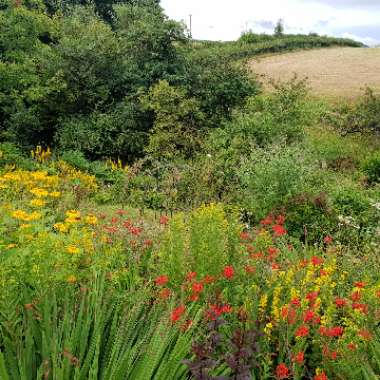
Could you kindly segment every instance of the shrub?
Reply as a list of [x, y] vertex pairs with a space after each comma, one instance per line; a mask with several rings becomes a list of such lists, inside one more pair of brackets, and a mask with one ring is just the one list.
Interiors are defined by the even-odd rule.
[[380, 131], [380, 95], [375, 93], [371, 88], [367, 88], [363, 96], [358, 102], [351, 104], [346, 103], [336, 109], [334, 114], [331, 117], [334, 124], [336, 126], [341, 130], [343, 134], [352, 133], [367, 133], [378, 134]]
[[365, 161], [362, 168], [364, 172], [367, 176], [369, 183], [375, 183], [380, 182], [380, 152], [375, 152]]

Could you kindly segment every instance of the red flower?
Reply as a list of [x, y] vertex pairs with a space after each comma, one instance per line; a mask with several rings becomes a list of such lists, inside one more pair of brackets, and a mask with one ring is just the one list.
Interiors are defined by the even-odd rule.
[[117, 224], [119, 222], [119, 218], [116, 217], [112, 217], [111, 220], [111, 224]]
[[162, 276], [157, 277], [155, 280], [156, 285], [158, 286], [162, 286], [167, 284], [169, 280], [168, 276], [164, 275], [160, 275]]
[[336, 298], [335, 301], [335, 305], [338, 307], [342, 307], [346, 306], [347, 302], [345, 299], [341, 298]]
[[162, 225], [167, 225], [169, 221], [169, 218], [167, 216], [163, 215], [160, 218], [159, 223]]
[[361, 295], [360, 291], [356, 291], [352, 293], [351, 296], [351, 300], [355, 302], [357, 302], [361, 300]]
[[273, 231], [275, 236], [277, 236], [277, 237], [285, 235], [287, 233], [286, 229], [281, 225], [277, 224], [275, 225], [273, 225], [272, 228]]
[[210, 275], [206, 275], [204, 278], [204, 282], [207, 284], [212, 284], [215, 280], [215, 278], [214, 277]]
[[194, 284], [193, 282], [192, 289], [194, 293], [201, 293], [203, 289], [204, 286], [202, 282], [195, 282]]
[[357, 346], [355, 343], [351, 342], [347, 345], [347, 346], [349, 350], [354, 351], [356, 350]]
[[250, 236], [248, 232], [244, 231], [245, 232], [241, 232], [240, 235], [240, 239], [244, 241], [248, 241], [250, 240]]
[[234, 268], [231, 266], [226, 266], [223, 271], [223, 276], [227, 279], [229, 280], [233, 278], [234, 274]]
[[279, 225], [283, 225], [285, 223], [286, 217], [283, 215], [278, 215], [275, 222]]
[[362, 329], [358, 332], [358, 336], [362, 337], [365, 340], [370, 341], [372, 338], [372, 334], [366, 329]]
[[120, 209], [116, 211], [116, 214], [120, 216], [126, 215], [127, 213], [127, 211]]
[[279, 250], [275, 247], [269, 247], [267, 250], [269, 257], [271, 260], [278, 254]]
[[354, 285], [355, 287], [359, 288], [363, 288], [367, 285], [366, 284], [365, 282], [355, 282]]
[[292, 361], [297, 364], [302, 365], [304, 361], [304, 352], [300, 351], [302, 352], [299, 352], [293, 356]]
[[343, 335], [344, 330], [342, 327], [338, 326], [330, 328], [328, 328], [321, 326], [319, 330], [320, 334], [324, 336], [333, 337], [339, 337], [342, 335]]
[[297, 297], [298, 298], [294, 298], [291, 300], [291, 304], [298, 307], [301, 305], [300, 299]]
[[170, 290], [167, 288], [165, 288], [161, 290], [159, 294], [159, 297], [162, 299], [166, 299], [170, 297]]
[[171, 315], [171, 321], [174, 323], [178, 321], [182, 316], [184, 314], [186, 309], [184, 305], [181, 305], [174, 310]]
[[195, 293], [192, 293], [189, 298], [189, 300], [193, 302], [197, 302], [199, 299], [199, 295]]
[[315, 375], [314, 378], [314, 380], [329, 380], [324, 371], [322, 371], [319, 375]]
[[318, 296], [319, 293], [316, 291], [314, 292], [310, 292], [306, 295], [306, 299], [310, 302], [314, 302]]
[[285, 379], [289, 378], [290, 374], [290, 371], [284, 363], [281, 363], [277, 366], [276, 371], [276, 378], [279, 380]]
[[328, 245], [332, 243], [333, 239], [330, 235], [326, 235], [328, 236], [325, 236], [324, 240], [323, 240], [326, 245]]
[[262, 252], [258, 252], [256, 253], [252, 253], [250, 256], [251, 259], [260, 259], [264, 257], [263, 253]]
[[301, 326], [296, 330], [295, 335], [297, 337], [304, 337], [308, 336], [309, 332], [309, 327], [304, 325]]
[[215, 320], [220, 316], [223, 314], [226, 314], [232, 312], [232, 308], [230, 305], [226, 304], [227, 305], [220, 305], [222, 306], [214, 305], [210, 305], [210, 309], [206, 312], [206, 316], [211, 320]]
[[144, 240], [144, 246], [147, 247], [151, 247], [153, 245], [153, 241], [149, 239], [145, 239], [147, 240]]
[[196, 272], [189, 272], [186, 276], [186, 280], [189, 281], [191, 281], [196, 278], [197, 274]]
[[271, 265], [271, 269], [274, 270], [278, 270], [280, 269], [280, 265], [277, 263], [273, 262]]
[[315, 314], [313, 310], [307, 310], [304, 315], [304, 318], [303, 319], [305, 323], [312, 322], [314, 320]]
[[261, 220], [260, 224], [265, 225], [269, 225], [273, 224], [273, 217], [274, 216], [270, 215], [265, 218], [266, 219]]
[[314, 266], [318, 266], [322, 264], [323, 264], [324, 261], [323, 258], [320, 258], [316, 256], [313, 256], [311, 259], [311, 261]]
[[334, 361], [336, 360], [338, 355], [337, 351], [334, 351], [330, 353], [330, 356], [331, 360], [335, 360]]
[[363, 314], [368, 314], [368, 305], [361, 303], [354, 303], [353, 302], [352, 307], [354, 310], [358, 310]]
[[256, 271], [255, 267], [254, 267], [250, 265], [246, 265], [244, 269], [246, 270], [244, 271], [248, 274], [252, 274], [255, 273], [255, 269]]

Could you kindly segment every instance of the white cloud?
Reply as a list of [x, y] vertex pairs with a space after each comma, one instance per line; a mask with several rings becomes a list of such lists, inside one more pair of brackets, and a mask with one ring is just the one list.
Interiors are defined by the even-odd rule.
[[380, 42], [380, 40], [370, 37], [361, 37], [351, 33], [346, 32], [341, 35], [344, 38], [348, 38], [356, 40], [361, 42], [368, 46], [375, 46], [379, 44]]
[[[379, 34], [378, 39], [380, 39], [380, 5], [376, 7], [363, 5], [359, 6], [359, 2], [354, 0], [350, 1], [354, 8], [342, 7], [343, 0], [269, 0], [234, 0], [233, 2], [225, 0], [193, 0], [189, 1], [179, 0], [162, 0], [162, 5], [170, 17], [179, 20], [184, 20], [188, 25], [189, 15], [193, 15], [193, 37], [201, 39], [224, 40], [232, 40], [238, 38], [242, 31], [250, 28], [258, 32], [268, 32], [272, 30], [269, 26], [274, 23], [280, 18], [284, 19], [286, 31], [292, 33], [307, 33], [312, 31], [324, 34], [331, 34], [340, 35], [344, 32], [350, 33], [350, 28], [368, 25], [378, 25]], [[364, 38], [376, 38], [376, 36], [364, 36]], [[366, 3], [371, 3], [371, 0], [367, 0]]]

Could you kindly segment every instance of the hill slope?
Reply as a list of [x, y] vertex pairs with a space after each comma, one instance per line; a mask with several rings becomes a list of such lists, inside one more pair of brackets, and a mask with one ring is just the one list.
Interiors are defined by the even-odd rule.
[[355, 97], [362, 93], [362, 89], [368, 86], [380, 90], [380, 48], [334, 48], [303, 51], [282, 54], [273, 56], [252, 59], [249, 64], [252, 70], [264, 79], [264, 83], [268, 83], [268, 79], [279, 79], [283, 80], [290, 79], [296, 73], [300, 78], [307, 77], [310, 85], [314, 94], [331, 98], [343, 97], [350, 99]]

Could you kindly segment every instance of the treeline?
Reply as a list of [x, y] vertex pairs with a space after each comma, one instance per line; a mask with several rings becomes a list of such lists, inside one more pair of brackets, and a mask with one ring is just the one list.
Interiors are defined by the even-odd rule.
[[349, 39], [315, 35], [316, 34], [304, 35], [285, 35], [279, 36], [264, 34], [247, 33], [242, 35], [238, 41], [228, 42], [198, 41], [195, 46], [199, 50], [211, 51], [215, 54], [236, 59], [248, 58], [253, 56], [288, 51], [307, 49], [333, 47], [364, 47], [363, 43]]
[[[60, 151], [75, 150], [83, 152], [88, 158], [119, 157], [126, 161], [134, 161], [148, 151], [192, 150], [203, 131], [219, 126], [222, 121], [229, 118], [232, 109], [243, 104], [244, 100], [257, 92], [258, 86], [250, 80], [245, 69], [234, 64], [233, 59], [221, 61], [214, 55], [194, 54], [182, 25], [167, 18], [156, 1], [144, 0], [112, 5], [112, 14], [99, 11], [100, 4], [91, 7], [65, 4], [54, 10], [50, 4], [16, 1], [3, 2], [0, 12], [0, 140], [15, 142], [27, 151], [36, 145], [51, 146]], [[177, 141], [171, 136], [182, 136]]]

